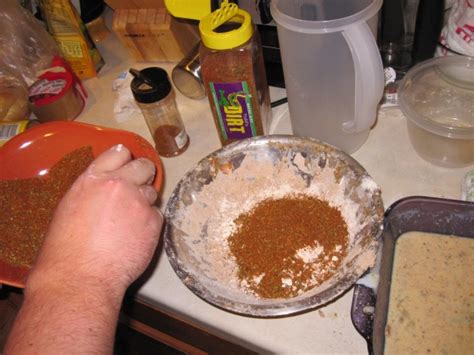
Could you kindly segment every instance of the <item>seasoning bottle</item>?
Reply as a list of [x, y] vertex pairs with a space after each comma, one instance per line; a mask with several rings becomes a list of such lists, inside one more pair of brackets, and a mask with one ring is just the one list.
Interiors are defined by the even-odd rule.
[[269, 90], [266, 78], [262, 50], [258, 34], [252, 22], [250, 14], [240, 8], [236, 4], [223, 1], [219, 9], [202, 18], [199, 25], [201, 37], [200, 57], [202, 77], [221, 142], [223, 146], [234, 141], [269, 133], [271, 121], [271, 111]]
[[2, 146], [9, 140], [15, 136], [40, 123], [36, 120], [30, 120], [26, 119], [18, 121], [10, 122], [0, 122], [0, 147]]
[[154, 140], [156, 149], [161, 156], [170, 157], [178, 155], [185, 151], [189, 145], [189, 139], [175, 101], [175, 93], [172, 87], [167, 73], [164, 69], [156, 67], [150, 67], [140, 71], [130, 68], [130, 72], [135, 76], [131, 83], [131, 88], [133, 95], [145, 118], [145, 120]]

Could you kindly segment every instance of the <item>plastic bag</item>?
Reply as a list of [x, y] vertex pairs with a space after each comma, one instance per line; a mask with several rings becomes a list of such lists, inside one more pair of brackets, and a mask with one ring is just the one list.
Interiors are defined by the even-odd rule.
[[440, 44], [437, 49], [436, 56], [443, 56], [455, 54], [474, 56], [474, 0], [456, 0], [453, 4], [446, 24], [442, 30], [439, 40]]
[[54, 40], [39, 21], [27, 10], [20, 5], [17, 0], [0, 0], [0, 67], [8, 68], [12, 72], [21, 76], [29, 87], [36, 80], [37, 72], [49, 67], [53, 56], [59, 54], [59, 50]]
[[0, 122], [6, 122], [24, 120], [29, 116], [30, 112], [28, 104], [28, 89], [23, 79], [9, 70], [0, 66]]

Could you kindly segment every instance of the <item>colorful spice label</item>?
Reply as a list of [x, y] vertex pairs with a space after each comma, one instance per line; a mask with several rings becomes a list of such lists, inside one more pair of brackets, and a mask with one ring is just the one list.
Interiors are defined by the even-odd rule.
[[256, 136], [256, 127], [254, 119], [254, 114], [251, 102], [251, 97], [247, 83], [245, 82], [221, 83], [211, 82], [209, 83], [215, 107], [219, 118], [219, 122], [221, 133], [225, 139], [237, 140]]

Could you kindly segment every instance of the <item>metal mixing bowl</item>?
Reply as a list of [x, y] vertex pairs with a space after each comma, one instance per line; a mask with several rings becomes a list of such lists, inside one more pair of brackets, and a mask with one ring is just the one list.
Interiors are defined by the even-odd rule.
[[[336, 148], [313, 139], [290, 136], [275, 135], [259, 137], [241, 141], [224, 147], [204, 158], [182, 178], [169, 199], [165, 212], [166, 222], [164, 246], [170, 262], [177, 275], [190, 290], [209, 303], [229, 311], [252, 316], [267, 317], [294, 314], [326, 304], [350, 288], [375, 260], [381, 231], [384, 210], [379, 188], [361, 165], [347, 154]], [[333, 275], [321, 284], [295, 298], [265, 299], [254, 296], [235, 286], [235, 280], [228, 282], [232, 277], [224, 274], [233, 258], [226, 254], [211, 253], [211, 246], [218, 238], [226, 245], [225, 227], [222, 231], [216, 231], [215, 221], [233, 206], [245, 213], [245, 204], [237, 201], [254, 198], [262, 193], [271, 194], [284, 187], [292, 186], [291, 193], [306, 193], [319, 191], [316, 197], [334, 199], [331, 203], [342, 210], [352, 221], [345, 220], [350, 225], [348, 254]], [[235, 185], [218, 192], [216, 185], [227, 179], [232, 182], [233, 176], [243, 176], [239, 183], [244, 185], [236, 194]], [[248, 162], [254, 162], [257, 169], [248, 169]], [[299, 183], [294, 185], [289, 184], [288, 176]], [[254, 196], [248, 195], [252, 188], [256, 191]]]

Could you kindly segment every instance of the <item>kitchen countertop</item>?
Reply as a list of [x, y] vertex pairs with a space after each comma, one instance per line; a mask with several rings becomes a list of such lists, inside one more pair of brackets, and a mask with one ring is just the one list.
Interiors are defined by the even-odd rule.
[[[236, 315], [214, 307], [196, 296], [183, 285], [169, 264], [165, 253], [162, 249], [149, 277], [139, 289], [137, 297], [161, 309], [180, 316], [225, 338], [262, 353], [367, 353], [365, 341], [356, 331], [351, 322], [350, 311], [353, 289], [347, 292], [335, 301], [323, 307], [299, 315], [272, 319], [262, 319]], [[417, 156], [408, 139], [404, 115], [396, 108], [379, 109], [377, 122], [373, 128], [367, 141], [353, 156], [369, 173], [381, 187], [385, 208], [389, 207], [392, 203], [406, 196], [419, 195], [456, 199], [460, 198], [462, 177], [474, 166], [458, 169], [436, 167]], [[139, 69], [149, 66], [161, 66], [170, 73], [175, 63], [134, 63], [118, 40], [113, 33], [98, 46], [106, 62], [98, 77], [84, 81], [89, 96], [85, 109], [76, 121], [130, 130], [153, 142], [142, 115], [138, 112], [131, 110], [126, 114], [114, 115], [114, 109], [118, 96], [117, 92], [112, 91], [112, 84], [119, 74], [131, 67]], [[186, 98], [177, 92], [178, 107], [191, 140], [189, 148], [182, 155], [172, 158], [162, 158], [165, 180], [159, 205], [163, 211], [167, 200], [179, 179], [201, 159], [221, 146], [219, 141], [207, 99], [197, 101]], [[273, 114], [274, 118], [271, 133], [291, 133], [287, 104], [274, 108]], [[285, 90], [271, 87], [271, 98], [275, 100], [285, 96]]]

